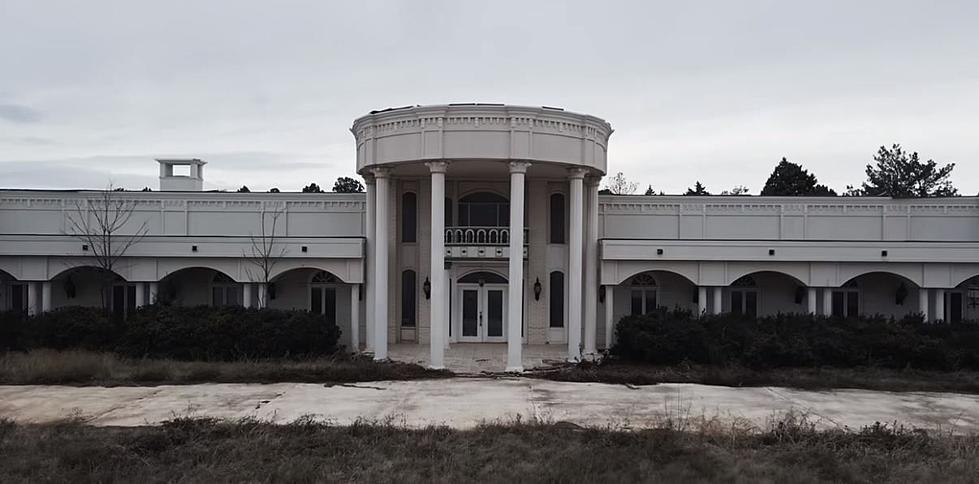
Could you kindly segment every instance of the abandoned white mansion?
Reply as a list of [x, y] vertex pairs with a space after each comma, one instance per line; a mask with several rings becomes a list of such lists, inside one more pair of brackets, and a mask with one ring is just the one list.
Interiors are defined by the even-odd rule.
[[[897, 316], [919, 312], [934, 320], [975, 319], [979, 300], [979, 203], [976, 198], [928, 199], [599, 195], [599, 183], [607, 171], [607, 146], [613, 128], [604, 120], [559, 109], [483, 104], [390, 108], [354, 120], [357, 171], [366, 181], [366, 194], [202, 192], [204, 161], [160, 159], [160, 192], [114, 192], [114, 197], [135, 202], [134, 218], [120, 232], [122, 238], [145, 222], [148, 234], [125, 252], [110, 297], [113, 311], [124, 313], [160, 298], [179, 305], [236, 304], [312, 310], [342, 327], [342, 343], [386, 359], [389, 343], [429, 344], [433, 367], [441, 367], [445, 346], [473, 342], [504, 342], [509, 370], [520, 370], [522, 344], [566, 345], [568, 359], [575, 360], [608, 347], [616, 319], [660, 306], [688, 308], [696, 312], [853, 314], [878, 313]], [[0, 309], [48, 310], [61, 306], [102, 304], [90, 247], [71, 235], [68, 216], [80, 206], [99, 203], [101, 192], [14, 190], [0, 191]], [[275, 218], [275, 263], [268, 278], [254, 270], [252, 243]], [[173, 169], [186, 164], [190, 171], [178, 175]]]

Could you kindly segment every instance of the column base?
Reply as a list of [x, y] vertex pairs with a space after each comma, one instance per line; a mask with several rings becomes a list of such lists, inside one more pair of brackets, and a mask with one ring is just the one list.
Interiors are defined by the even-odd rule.
[[521, 366], [509, 366], [505, 369], [505, 373], [523, 373], [525, 369]]
[[443, 365], [428, 365], [427, 368], [431, 370], [444, 370], [447, 368]]

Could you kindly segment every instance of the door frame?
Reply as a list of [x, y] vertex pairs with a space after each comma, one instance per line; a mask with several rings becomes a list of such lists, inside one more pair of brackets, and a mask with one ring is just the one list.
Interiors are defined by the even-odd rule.
[[[491, 343], [506, 342], [508, 337], [508, 284], [497, 284], [487, 283], [481, 285], [477, 283], [458, 283], [454, 285], [453, 297], [457, 303], [453, 305], [452, 321], [454, 340], [460, 343]], [[477, 311], [481, 313], [476, 336], [464, 336], [462, 327], [463, 307], [463, 292], [469, 290], [477, 290]], [[488, 310], [488, 293], [492, 290], [500, 291], [502, 295], [502, 336], [496, 337], [489, 336], [486, 321]]]

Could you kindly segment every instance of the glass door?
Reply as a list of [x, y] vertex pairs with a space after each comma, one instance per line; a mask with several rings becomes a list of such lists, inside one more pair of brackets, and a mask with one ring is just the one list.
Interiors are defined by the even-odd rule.
[[506, 303], [506, 286], [494, 286], [486, 285], [483, 289], [484, 293], [483, 304], [483, 309], [486, 319], [484, 341], [501, 342], [506, 341], [506, 329], [505, 325]]
[[460, 337], [460, 341], [465, 342], [478, 342], [482, 341], [481, 329], [482, 323], [482, 315], [480, 305], [480, 289], [478, 285], [472, 284], [460, 284], [459, 287], [461, 304], [459, 309], [460, 313], [459, 319], [461, 326]]
[[501, 342], [506, 341], [506, 306], [507, 286], [486, 284], [482, 286], [475, 284], [458, 284], [458, 298], [460, 302], [456, 319], [459, 323], [459, 342]]

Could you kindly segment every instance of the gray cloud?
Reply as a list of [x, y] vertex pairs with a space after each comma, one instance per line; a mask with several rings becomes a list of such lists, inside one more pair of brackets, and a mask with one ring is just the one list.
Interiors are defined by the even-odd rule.
[[[801, 163], [837, 190], [863, 180], [863, 168], [880, 145], [898, 142], [936, 161], [958, 163], [952, 177], [963, 193], [979, 192], [979, 147], [973, 142], [979, 127], [979, 31], [972, 25], [979, 16], [979, 3], [967, 0], [936, 2], [894, 0], [787, 2], [764, 0], [697, 2], [618, 1], [600, 5], [588, 1], [530, 2], [507, 0], [485, 3], [449, 1], [294, 2], [272, 4], [258, 0], [180, 3], [164, 2], [6, 0], [0, 10], [0, 65], [8, 66], [0, 80], [0, 98], [30, 111], [0, 126], [0, 160], [29, 161], [36, 172], [18, 172], [17, 183], [29, 188], [84, 183], [104, 185], [89, 174], [126, 173], [156, 182], [155, 155], [178, 154], [208, 159], [207, 182], [214, 188], [299, 188], [313, 180], [322, 185], [353, 172], [354, 145], [348, 129], [353, 119], [373, 109], [401, 105], [475, 101], [558, 106], [607, 118], [614, 126], [608, 167], [658, 190], [679, 193], [699, 179], [718, 191], [741, 183], [757, 191], [782, 155]], [[10, 185], [15, 165], [0, 161], [0, 183]], [[50, 176], [52, 165], [73, 176]]]
[[15, 104], [0, 104], [0, 119], [18, 123], [29, 123], [41, 120], [41, 116], [39, 112], [27, 106]]

